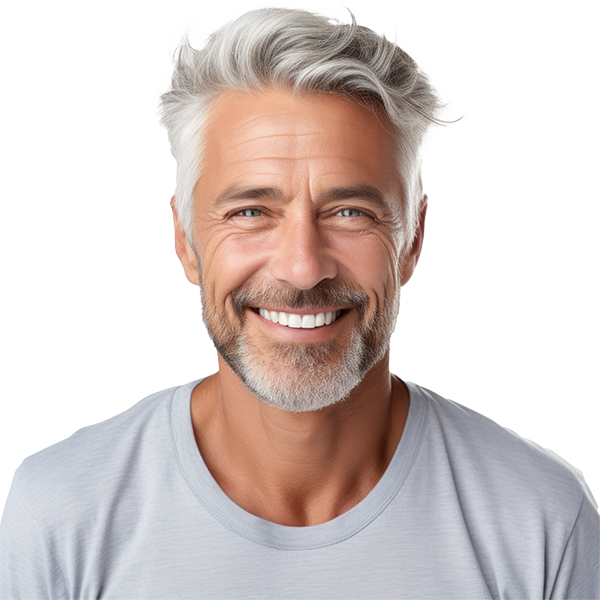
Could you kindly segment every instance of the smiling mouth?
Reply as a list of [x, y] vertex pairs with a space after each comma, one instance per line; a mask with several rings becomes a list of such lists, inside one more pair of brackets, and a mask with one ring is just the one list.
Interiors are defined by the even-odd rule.
[[331, 324], [345, 312], [345, 310], [339, 310], [330, 312], [309, 314], [297, 314], [280, 311], [271, 311], [261, 308], [255, 308], [254, 311], [267, 320], [292, 328], [300, 328], [309, 329], [316, 328]]

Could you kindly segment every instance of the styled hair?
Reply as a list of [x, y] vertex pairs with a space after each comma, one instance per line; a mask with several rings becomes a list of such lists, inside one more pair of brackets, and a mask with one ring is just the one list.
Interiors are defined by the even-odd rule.
[[217, 97], [228, 90], [259, 91], [275, 86], [289, 89], [292, 93], [317, 92], [339, 95], [360, 103], [374, 110], [376, 105], [383, 107], [392, 125], [397, 148], [397, 163], [403, 191], [401, 206], [403, 249], [412, 243], [423, 196], [420, 172], [420, 149], [425, 132], [431, 123], [440, 123], [436, 116], [441, 105], [432, 87], [413, 59], [395, 44], [365, 27], [357, 25], [353, 15], [351, 24], [343, 24], [303, 10], [269, 8], [250, 11], [214, 32], [200, 51], [191, 47], [186, 35], [177, 51], [171, 89], [161, 96], [161, 124], [167, 128], [172, 153], [177, 163], [175, 206], [188, 240], [192, 242], [194, 191], [201, 173], [203, 154], [203, 132], [208, 112]]

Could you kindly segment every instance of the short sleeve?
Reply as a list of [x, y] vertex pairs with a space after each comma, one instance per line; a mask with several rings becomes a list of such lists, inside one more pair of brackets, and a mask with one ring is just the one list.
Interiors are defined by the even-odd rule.
[[600, 517], [597, 510], [597, 506], [586, 484], [579, 512], [565, 548], [551, 595], [551, 599], [574, 600], [598, 600], [600, 596]]
[[15, 475], [0, 524], [0, 596], [1, 600], [64, 598], [68, 596], [64, 578], [47, 542], [41, 534], [34, 510], [29, 497], [25, 464], [21, 464]]

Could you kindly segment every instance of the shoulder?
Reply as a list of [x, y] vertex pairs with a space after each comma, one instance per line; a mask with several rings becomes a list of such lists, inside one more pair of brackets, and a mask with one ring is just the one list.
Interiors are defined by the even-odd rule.
[[[512, 591], [510, 596], [520, 597], [596, 598], [598, 591], [597, 583], [600, 520], [596, 503], [580, 472], [553, 452], [516, 434], [475, 411], [410, 383], [411, 399], [425, 407], [427, 413], [425, 431], [420, 450], [421, 465], [437, 482], [445, 503], [456, 507], [488, 581]], [[509, 579], [504, 579], [503, 572], [510, 573]]]
[[[174, 471], [171, 429], [171, 400], [190, 394], [196, 382], [187, 385], [162, 391], [145, 398], [126, 411], [108, 420], [79, 430], [68, 438], [25, 459], [15, 474], [0, 526], [0, 594], [28, 597], [47, 597], [50, 589], [52, 596], [71, 597], [77, 581], [85, 581], [89, 584], [102, 574], [97, 566], [106, 563], [110, 552], [124, 536], [132, 536], [140, 519], [140, 498], [150, 495], [157, 498], [155, 486], [170, 482], [168, 478]], [[148, 494], [149, 480], [156, 476], [160, 480]]]
[[50, 511], [56, 519], [58, 506], [62, 507], [61, 513], [67, 518], [73, 518], [73, 514], [67, 515], [69, 510], [84, 511], [95, 503], [97, 497], [118, 485], [118, 478], [128, 471], [130, 476], [136, 469], [143, 468], [142, 461], [153, 455], [153, 449], [160, 445], [164, 449], [164, 442], [170, 444], [170, 406], [173, 395], [180, 388], [174, 387], [148, 396], [124, 412], [103, 422], [82, 428], [69, 437], [25, 459], [15, 474], [10, 495], [18, 494], [23, 502], [30, 502], [33, 513], [41, 522], [45, 522], [45, 512]]
[[415, 392], [427, 404], [428, 414], [427, 423], [428, 433], [438, 448], [442, 448], [459, 485], [473, 494], [478, 494], [497, 506], [497, 511], [510, 510], [524, 515], [534, 513], [549, 521], [562, 522], [567, 529], [572, 527], [584, 501], [596, 507], [595, 502], [581, 472], [556, 454], [502, 426], [481, 414], [460, 404], [414, 384], [410, 384], [411, 392]]

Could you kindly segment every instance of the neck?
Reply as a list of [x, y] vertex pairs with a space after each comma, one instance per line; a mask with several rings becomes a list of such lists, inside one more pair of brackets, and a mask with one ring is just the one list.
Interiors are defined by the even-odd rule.
[[390, 375], [387, 356], [374, 367], [346, 400], [317, 411], [293, 413], [269, 406], [253, 395], [220, 357], [219, 371], [198, 385], [192, 394], [192, 421], [198, 447], [208, 468], [219, 485], [229, 497], [247, 511], [267, 520], [291, 526], [313, 525], [333, 519], [359, 503], [373, 488], [389, 465], [402, 433], [408, 410], [408, 392], [402, 382]]

